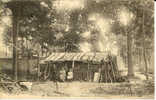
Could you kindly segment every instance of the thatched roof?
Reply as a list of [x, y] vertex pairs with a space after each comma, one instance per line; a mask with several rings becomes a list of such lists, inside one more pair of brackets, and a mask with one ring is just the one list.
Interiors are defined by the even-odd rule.
[[50, 62], [65, 61], [94, 61], [98, 62], [102, 60], [107, 60], [108, 54], [109, 53], [52, 53], [52, 54], [43, 60], [42, 59], [40, 63]]

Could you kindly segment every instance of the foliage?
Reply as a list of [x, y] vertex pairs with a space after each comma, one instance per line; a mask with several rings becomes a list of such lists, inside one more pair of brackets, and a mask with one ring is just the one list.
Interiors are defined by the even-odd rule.
[[[117, 38], [118, 48], [121, 50], [126, 49], [126, 44], [120, 40], [121, 38], [119, 37], [123, 36], [123, 41], [127, 40], [126, 39], [125, 34], [125, 29], [120, 23], [118, 20], [117, 16], [118, 12], [122, 7], [126, 7], [126, 9], [134, 14], [135, 19], [131, 22], [131, 24], [127, 26], [128, 32], [130, 34], [132, 34], [133, 38], [133, 46], [136, 47], [141, 47], [143, 41], [145, 41], [146, 47], [149, 48], [153, 47], [154, 26], [153, 22], [154, 18], [153, 13], [153, 1], [149, 0], [144, 1], [140, 0], [125, 1], [125, 2], [120, 1], [108, 2], [104, 0], [100, 1], [92, 0], [87, 2], [84, 8], [80, 9], [68, 10], [63, 10], [62, 12], [58, 12], [56, 8], [53, 6], [54, 2], [50, 0], [43, 0], [45, 1], [40, 0], [42, 1], [25, 4], [26, 3], [23, 4], [24, 16], [21, 17], [19, 21], [19, 25], [20, 27], [18, 36], [21, 38], [25, 38], [26, 40], [31, 42], [33, 44], [32, 48], [36, 46], [33, 45], [38, 44], [43, 48], [51, 52], [52, 50], [51, 48], [57, 47], [56, 51], [64, 51], [73, 52], [80, 51], [79, 48], [79, 43], [86, 40], [81, 37], [81, 34], [87, 31], [91, 31], [91, 35], [94, 39], [93, 40], [98, 40], [98, 38], [94, 36], [94, 33], [99, 35], [99, 30], [94, 29], [90, 29], [91, 23], [87, 18], [91, 15], [89, 14], [99, 13], [107, 18], [109, 18], [113, 20], [111, 31], [113, 33], [117, 36]], [[10, 41], [11, 36], [10, 32], [11, 28], [10, 27], [5, 31], [9, 30], [8, 31], [5, 37], [5, 41]], [[92, 40], [92, 39], [86, 41], [92, 42], [93, 46], [95, 46]], [[145, 21], [144, 26], [144, 29], [143, 27], [143, 20]], [[99, 51], [94, 48], [93, 51]], [[143, 9], [144, 11], [144, 20], [143, 17]], [[134, 47], [134, 51], [135, 53], [135, 49]], [[6, 36], [9, 35], [10, 33], [10, 36]], [[152, 45], [147, 45], [150, 44]]]

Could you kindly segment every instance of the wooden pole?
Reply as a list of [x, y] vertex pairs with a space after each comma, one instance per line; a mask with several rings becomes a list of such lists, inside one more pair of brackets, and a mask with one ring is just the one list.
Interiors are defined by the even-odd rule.
[[112, 84], [112, 79], [108, 70], [108, 76]]
[[54, 79], [55, 78], [54, 82], [56, 87], [56, 92], [60, 91], [59, 90], [58, 83], [58, 78], [56, 70], [56, 66], [54, 62], [53, 66], [53, 70], [55, 73], [54, 77], [55, 75]]
[[107, 74], [112, 84], [112, 79], [110, 75], [110, 72], [108, 67], [110, 67], [109, 63], [107, 63]]
[[40, 62], [39, 53], [37, 53], [38, 57], [38, 62], [37, 60], [38, 68], [38, 82], [40, 79], [39, 80], [40, 75], [40, 67], [39, 60]]
[[92, 66], [90, 66], [90, 80], [92, 83]]
[[87, 75], [87, 79], [89, 82], [89, 61], [88, 63], [88, 68]]
[[46, 68], [45, 66], [44, 75], [44, 80], [46, 80], [47, 76], [47, 71], [48, 69], [49, 63], [48, 61]]
[[26, 69], [26, 79], [28, 79], [28, 74], [29, 70], [28, 72], [29, 68], [29, 58], [30, 60], [29, 55], [29, 51], [28, 44], [28, 40], [26, 38], [26, 50], [27, 54], [26, 59], [27, 64]]
[[99, 82], [101, 82], [101, 67], [100, 69], [101, 65], [99, 68]]
[[103, 80], [103, 76], [102, 71], [103, 67], [103, 63], [101, 63], [101, 69], [100, 78], [100, 82], [104, 81]]
[[113, 66], [112, 61], [110, 62], [111, 66], [110, 64], [112, 72], [113, 73], [114, 81], [116, 80], [114, 69], [115, 66]]
[[76, 67], [75, 66], [75, 61], [73, 60], [72, 64], [72, 68]]
[[47, 66], [45, 70], [44, 76], [44, 80], [48, 80], [47, 79], [50, 75], [50, 65], [49, 67], [50, 63], [48, 61]]
[[106, 65], [105, 68], [105, 81], [107, 84], [107, 79], [108, 81], [107, 76], [107, 64], [104, 65]]
[[117, 57], [113, 58], [115, 59], [112, 59], [113, 62], [111, 63], [114, 63], [114, 67], [116, 75], [119, 76], [119, 71], [117, 63]]
[[50, 62], [48, 66], [49, 67], [48, 72], [48, 78], [50, 75], [51, 71]]

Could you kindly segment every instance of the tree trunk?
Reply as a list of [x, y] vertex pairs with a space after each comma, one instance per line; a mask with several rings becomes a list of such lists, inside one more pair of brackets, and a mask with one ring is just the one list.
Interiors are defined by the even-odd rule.
[[28, 79], [29, 67], [29, 51], [28, 44], [28, 40], [26, 38], [26, 53], [27, 51], [26, 56], [26, 61], [27, 63], [25, 75], [25, 79]]
[[127, 33], [127, 51], [128, 65], [128, 77], [133, 77], [134, 75], [134, 71], [132, 61], [132, 48], [131, 50], [132, 46], [132, 37], [131, 33]]
[[8, 56], [7, 52], [8, 50], [7, 49], [7, 45], [5, 50], [6, 50], [5, 54], [6, 52], [6, 56]]
[[144, 24], [144, 9], [143, 11], [143, 25], [142, 23], [143, 27], [142, 25], [143, 37], [143, 42], [142, 47], [143, 45], [143, 54], [145, 65], [145, 72], [146, 78], [148, 81], [148, 68], [147, 63], [146, 54], [145, 45], [146, 47], [145, 43], [146, 35], [145, 37]]
[[146, 51], [144, 45], [143, 47], [143, 55], [145, 66], [145, 72], [146, 78], [148, 81], [148, 68], [146, 56]]
[[18, 21], [21, 15], [21, 9], [22, 7], [16, 2], [13, 3], [11, 2], [6, 5], [11, 9], [13, 17], [12, 16], [13, 23], [13, 27], [12, 25], [13, 29], [13, 36], [12, 34], [13, 40], [13, 59], [12, 57], [13, 61], [13, 64], [12, 62], [13, 69], [14, 79], [17, 80], [18, 78], [18, 62], [17, 64], [18, 60], [17, 62], [18, 58], [18, 57], [17, 53], [18, 55], [17, 50], [17, 40], [19, 28], [19, 24]]
[[18, 78], [18, 74], [17, 70], [18, 72], [17, 59], [17, 47], [16, 49], [17, 45], [17, 41], [18, 27], [18, 17], [14, 16], [13, 17], [13, 67], [14, 79], [17, 80]]
[[139, 50], [139, 67], [141, 67], [142, 63], [141, 65], [142, 61], [142, 53], [140, 52], [142, 52], [140, 48]]

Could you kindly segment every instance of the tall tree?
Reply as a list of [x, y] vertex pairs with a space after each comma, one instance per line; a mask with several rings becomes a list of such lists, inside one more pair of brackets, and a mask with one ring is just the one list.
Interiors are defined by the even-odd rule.
[[[13, 32], [13, 69], [15, 77], [15, 80], [17, 80], [18, 68], [17, 59], [18, 59], [17, 44], [17, 37], [21, 37], [25, 36], [26, 39], [29, 39], [30, 35], [32, 37], [39, 36], [43, 34], [43, 32], [47, 33], [45, 30], [48, 30], [50, 23], [51, 25], [51, 20], [47, 20], [46, 16], [47, 14], [47, 9], [49, 8], [45, 9], [40, 3], [42, 2], [36, 1], [19, 1], [13, 0], [6, 3], [8, 8], [11, 9], [13, 18], [13, 28], [12, 26]], [[26, 29], [25, 27], [24, 30], [27, 30], [27, 32], [23, 32], [23, 30], [21, 32], [21, 27], [19, 27], [20, 22], [22, 22], [22, 24], [26, 24], [27, 25], [34, 21], [36, 21], [36, 23], [33, 23], [33, 27], [30, 28], [28, 25]], [[41, 34], [30, 34], [30, 30], [31, 31], [42, 32]], [[45, 28], [40, 29], [43, 31], [37, 31], [37, 29], [39, 30], [41, 26]], [[37, 40], [42, 42], [43, 44], [42, 40], [38, 39]], [[46, 25], [44, 24], [45, 22], [46, 24]], [[47, 24], [48, 27], [46, 27]], [[21, 33], [23, 34], [18, 34]], [[51, 18], [50, 16], [49, 18]], [[35, 25], [35, 29], [34, 27]], [[45, 36], [47, 36], [46, 34]], [[41, 20], [38, 20], [39, 19]], [[28, 27], [28, 30], [27, 29]], [[31, 32], [32, 33], [34, 32]]]

